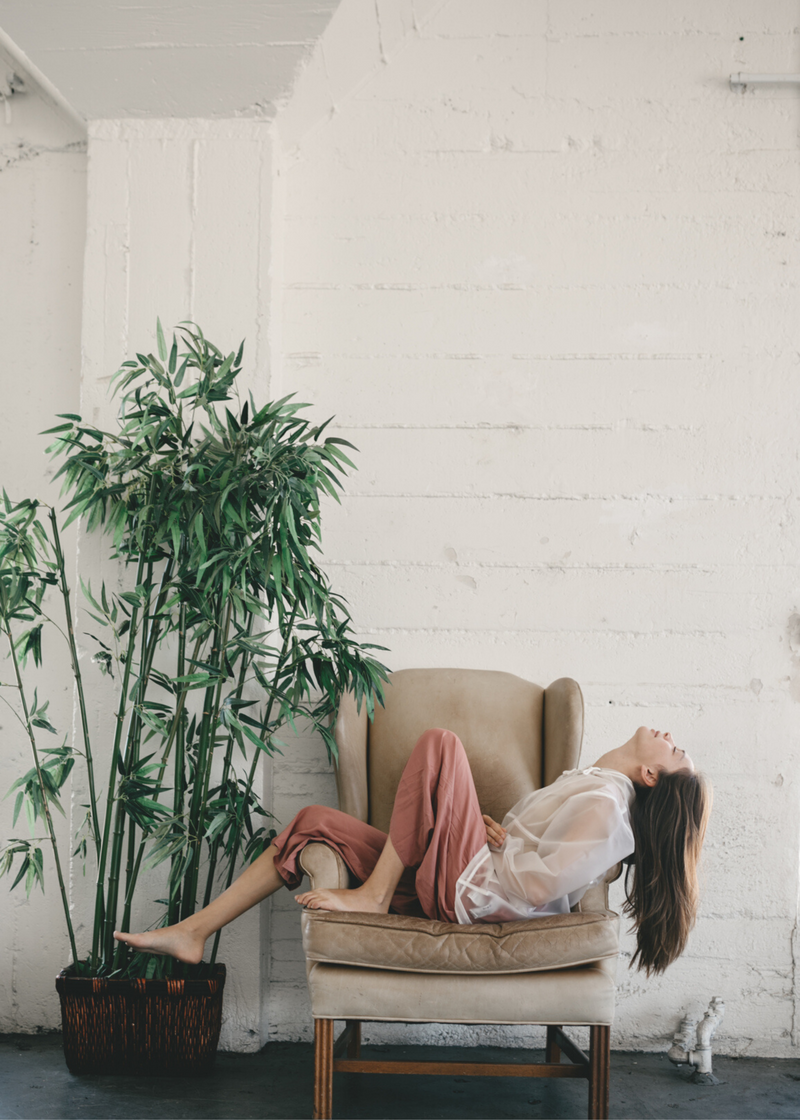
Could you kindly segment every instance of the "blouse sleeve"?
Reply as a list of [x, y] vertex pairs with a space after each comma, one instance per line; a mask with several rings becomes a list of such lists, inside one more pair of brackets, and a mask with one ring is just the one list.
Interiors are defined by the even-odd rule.
[[533, 906], [540, 906], [585, 887], [634, 850], [633, 834], [627, 816], [613, 792], [599, 789], [579, 792], [567, 798], [547, 824], [539, 837], [533, 836], [526, 827], [524, 811], [505, 825], [509, 831], [502, 849], [495, 854], [495, 867], [504, 891], [529, 901]]

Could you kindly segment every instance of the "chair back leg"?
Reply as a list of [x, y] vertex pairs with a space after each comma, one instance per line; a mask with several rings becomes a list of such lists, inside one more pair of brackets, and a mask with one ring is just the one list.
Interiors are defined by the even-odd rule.
[[349, 1033], [347, 1045], [347, 1059], [359, 1060], [361, 1055], [361, 1022], [356, 1020], [346, 1021], [346, 1029]]
[[589, 1120], [607, 1120], [609, 1112], [610, 1036], [610, 1026], [591, 1026], [590, 1031], [589, 1112]]
[[315, 1019], [314, 1092], [314, 1120], [332, 1120], [333, 1063], [334, 1023], [333, 1019]]
[[554, 1026], [547, 1026], [546, 1043], [546, 1054], [545, 1061], [548, 1063], [558, 1063], [561, 1059], [561, 1051], [556, 1039], [556, 1032], [561, 1028]]

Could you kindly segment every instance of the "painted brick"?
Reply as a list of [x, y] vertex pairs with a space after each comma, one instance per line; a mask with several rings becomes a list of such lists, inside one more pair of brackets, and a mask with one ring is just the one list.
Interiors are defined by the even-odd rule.
[[[326, 511], [324, 538], [330, 573], [351, 564], [447, 566], [455, 573], [462, 566], [553, 566], [565, 571], [571, 567], [590, 569], [620, 567], [692, 570], [733, 580], [732, 586], [762, 558], [767, 544], [775, 569], [792, 562], [795, 539], [796, 498], [792, 497], [710, 495], [701, 499], [613, 493], [601, 498], [445, 495], [367, 495], [349, 495], [341, 507], [331, 505]], [[746, 566], [737, 575], [736, 565]]]

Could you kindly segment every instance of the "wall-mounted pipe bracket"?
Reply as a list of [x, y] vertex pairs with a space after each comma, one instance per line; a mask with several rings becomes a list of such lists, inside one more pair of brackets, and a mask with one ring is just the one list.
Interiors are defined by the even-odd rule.
[[84, 138], [86, 134], [86, 122], [67, 101], [60, 92], [0, 26], [0, 75], [4, 69], [9, 76], [6, 80], [7, 90], [0, 83], [0, 99], [4, 103], [6, 122], [10, 122], [11, 101], [15, 95], [27, 92], [38, 94], [56, 111], [61, 118], [71, 124]]
[[0, 101], [4, 104], [5, 122], [8, 126], [11, 122], [11, 100], [14, 96], [26, 93], [27, 89], [24, 78], [15, 71], [12, 71], [6, 75], [4, 83], [0, 83]]

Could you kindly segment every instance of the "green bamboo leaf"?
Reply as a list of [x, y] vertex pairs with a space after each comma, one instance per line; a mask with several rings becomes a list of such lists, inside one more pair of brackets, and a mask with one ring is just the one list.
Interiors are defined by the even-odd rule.
[[240, 725], [241, 730], [245, 736], [261, 750], [265, 751], [266, 753], [271, 754], [272, 752], [268, 743], [266, 743], [253, 731], [242, 722]]
[[[34, 726], [48, 731], [54, 734], [57, 734], [57, 729], [52, 725], [42, 709], [40, 713], [33, 717], [31, 721]], [[47, 705], [44, 706], [46, 709]]]
[[26, 854], [24, 858], [20, 869], [10, 888], [12, 891], [27, 874], [31, 865], [30, 856]]
[[333, 437], [329, 437], [325, 442], [325, 453], [334, 460], [342, 462], [353, 470], [357, 469], [356, 466], [348, 456], [334, 444], [341, 443], [351, 447], [354, 446], [345, 440], [338, 440]]
[[74, 426], [72, 423], [67, 423], [46, 429], [39, 433], [41, 435], [46, 435], [69, 430], [72, 430]]
[[205, 561], [207, 553], [203, 524], [203, 515], [201, 510], [195, 517], [193, 523], [193, 530], [200, 546], [202, 560]]
[[193, 673], [171, 678], [173, 684], [188, 684], [190, 690], [196, 688], [204, 688], [218, 680], [218, 674], [198, 673]]
[[345, 454], [339, 450], [342, 447], [347, 447], [354, 451], [359, 452], [359, 448], [351, 442], [340, 437], [330, 436], [324, 440], [319, 449], [320, 453], [322, 457], [328, 457], [332, 453], [337, 456]]

